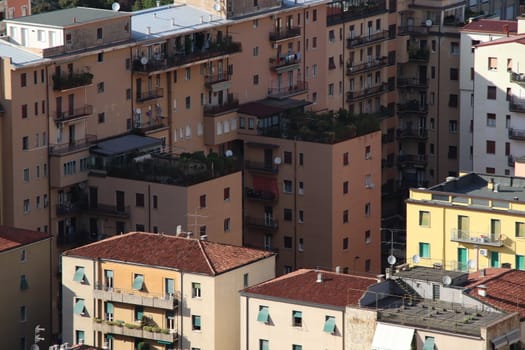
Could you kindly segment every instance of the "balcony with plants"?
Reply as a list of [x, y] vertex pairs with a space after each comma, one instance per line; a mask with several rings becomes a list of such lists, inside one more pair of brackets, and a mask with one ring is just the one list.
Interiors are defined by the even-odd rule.
[[118, 335], [135, 338], [160, 341], [161, 342], [174, 343], [178, 338], [177, 330], [172, 329], [162, 328], [155, 324], [152, 319], [144, 315], [142, 319], [139, 323], [130, 323], [120, 320], [106, 320], [99, 318], [93, 318], [93, 330], [105, 333], [106, 334]]
[[52, 80], [53, 78], [53, 89], [56, 91], [61, 91], [69, 89], [91, 85], [94, 75], [88, 72], [73, 72], [68, 74], [53, 75]]
[[93, 294], [94, 298], [106, 301], [116, 302], [149, 307], [158, 308], [169, 310], [173, 310], [178, 307], [179, 301], [179, 296], [173, 295], [152, 293], [150, 292], [142, 292], [137, 290], [131, 289], [115, 288], [106, 286], [102, 284], [96, 284], [94, 287]]

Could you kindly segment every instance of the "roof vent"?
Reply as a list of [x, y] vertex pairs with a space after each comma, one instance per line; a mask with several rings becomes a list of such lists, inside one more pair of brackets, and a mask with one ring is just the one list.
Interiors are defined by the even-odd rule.
[[486, 286], [482, 284], [483, 285], [478, 285], [478, 295], [484, 297], [486, 297]]
[[339, 274], [340, 272], [341, 274], [341, 267], [340, 266], [336, 266], [335, 272]]
[[500, 185], [499, 183], [495, 183], [494, 186], [494, 192], [499, 192]]
[[147, 26], [147, 34], [151, 34], [151, 27], [149, 26]]
[[175, 24], [175, 20], [173, 17], [171, 20], [171, 24], [174, 28]]
[[457, 178], [453, 176], [450, 176], [446, 177], [445, 181], [446, 179], [446, 183], [447, 182], [455, 181], [456, 179]]
[[321, 272], [319, 272], [318, 271], [317, 276], [316, 282], [319, 283], [323, 282], [323, 276]]

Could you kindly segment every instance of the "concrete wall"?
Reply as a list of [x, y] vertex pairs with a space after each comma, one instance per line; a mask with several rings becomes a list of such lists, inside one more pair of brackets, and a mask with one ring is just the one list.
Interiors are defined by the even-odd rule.
[[349, 350], [367, 350], [371, 348], [377, 322], [377, 312], [363, 309], [358, 309], [350, 307], [346, 307], [345, 312], [345, 330], [344, 349]]

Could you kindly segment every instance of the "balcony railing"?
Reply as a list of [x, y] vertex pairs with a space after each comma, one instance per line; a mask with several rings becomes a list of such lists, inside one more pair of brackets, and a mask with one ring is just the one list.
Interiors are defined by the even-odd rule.
[[375, 34], [365, 35], [348, 39], [347, 40], [347, 47], [348, 49], [352, 49], [358, 47], [371, 43], [380, 41], [385, 40], [389, 38], [387, 29], [379, 32]]
[[398, 78], [397, 80], [397, 84], [398, 88], [413, 88], [424, 89], [428, 88], [428, 83], [427, 79], [421, 78]]
[[268, 91], [268, 97], [277, 98], [282, 99], [280, 98], [285, 98], [290, 96], [306, 92], [308, 88], [308, 86], [307, 82], [303, 81], [297, 81], [294, 85], [290, 86], [283, 87], [269, 88]]
[[205, 105], [204, 108], [204, 114], [209, 115], [216, 115], [225, 113], [233, 110], [239, 107], [239, 100], [234, 98], [230, 100], [229, 100], [221, 105]]
[[245, 168], [249, 170], [268, 173], [277, 174], [278, 172], [278, 166], [275, 165], [271, 163], [259, 162], [251, 161], [246, 159], [245, 164]]
[[479, 245], [483, 245], [500, 247], [504, 245], [503, 237], [501, 234], [487, 233], [477, 233], [458, 229], [454, 227], [451, 231], [451, 240], [456, 242], [469, 243]]
[[150, 120], [143, 122], [141, 121], [140, 125], [137, 125], [133, 128], [137, 131], [142, 132], [149, 132], [154, 130], [161, 129], [168, 127], [168, 122], [166, 117], [157, 117]]
[[410, 139], [423, 140], [428, 138], [428, 133], [426, 129], [420, 128], [400, 128], [402, 129], [397, 129], [397, 137], [399, 140], [406, 139]]
[[428, 34], [429, 30], [430, 29], [426, 26], [420, 26], [409, 25], [405, 26], [399, 26], [398, 29], [398, 35], [424, 35]]
[[508, 128], [508, 135], [509, 139], [520, 140], [525, 141], [525, 130], [521, 129]]
[[361, 18], [369, 17], [383, 13], [387, 11], [385, 0], [374, 0], [368, 1], [362, 0], [352, 1], [350, 6], [345, 5], [344, 9], [340, 2], [333, 1], [332, 3], [327, 4], [327, 25], [331, 26], [342, 23]]
[[409, 154], [405, 155], [399, 155], [397, 159], [397, 164], [401, 167], [408, 167], [412, 166], [417, 167], [422, 167], [426, 166], [427, 162], [427, 158], [426, 155], [422, 154]]
[[371, 61], [356, 65], [352, 63], [351, 62], [347, 64], [347, 75], [350, 75], [364, 72], [380, 68], [387, 65], [388, 61], [386, 56], [382, 56], [384, 57], [378, 57], [371, 60]]
[[249, 227], [267, 230], [272, 231], [274, 231], [278, 229], [278, 221], [272, 218], [259, 218], [247, 216], [245, 218], [245, 224]]
[[91, 105], [87, 105], [87, 104], [82, 107], [71, 109], [73, 110], [63, 111], [59, 111], [55, 112], [55, 121], [58, 122], [63, 122], [71, 120], [85, 116], [90, 115], [93, 113], [93, 106]]
[[272, 57], [269, 59], [270, 67], [272, 70], [277, 71], [281, 70], [283, 68], [299, 64], [301, 62], [301, 58], [300, 53], [296, 53], [294, 54], [284, 55], [277, 57]]
[[286, 28], [278, 31], [270, 32], [269, 36], [269, 40], [274, 42], [277, 41], [288, 39], [300, 36], [301, 34], [301, 28], [299, 27], [289, 27], [291, 28]]
[[212, 75], [207, 75], [205, 78], [205, 85], [208, 89], [212, 87], [212, 85], [224, 82], [231, 80], [231, 74], [225, 72], [221, 73]]
[[163, 88], [157, 88], [149, 91], [144, 92], [140, 93], [137, 94], [136, 99], [137, 102], [142, 102], [163, 97]]
[[427, 62], [429, 59], [430, 52], [428, 48], [419, 48], [417, 49], [410, 49], [409, 52], [409, 61], [422, 62]]
[[512, 96], [509, 101], [509, 110], [512, 112], [525, 113], [525, 99], [521, 99], [514, 96]]
[[151, 330], [152, 328], [141, 327], [140, 324], [134, 324], [115, 321], [93, 320], [93, 330], [105, 333], [106, 334], [119, 335], [137, 338], [154, 340], [163, 342], [172, 343], [176, 341], [178, 337], [176, 330], [162, 330], [155, 332]]
[[118, 288], [111, 288], [97, 283], [94, 287], [93, 294], [94, 298], [103, 300], [144, 306], [172, 310], [178, 307], [178, 298], [173, 295], [166, 295], [151, 293], [149, 292], [145, 293], [135, 290], [130, 290]]
[[60, 144], [53, 144], [49, 146], [49, 155], [60, 155], [75, 151], [76, 151], [90, 147], [97, 142], [97, 135], [86, 135], [86, 138], [72, 141], [72, 142]]
[[79, 201], [75, 202], [71, 202], [58, 204], [56, 206], [56, 215], [59, 216], [69, 215], [78, 213], [86, 209], [88, 205], [87, 199]]
[[368, 88], [358, 91], [351, 91], [347, 92], [347, 102], [350, 102], [354, 101], [371, 97], [376, 95], [381, 94], [386, 91], [387, 84], [382, 84], [377, 86]]
[[509, 72], [510, 82], [516, 83], [518, 84], [525, 85], [525, 73], [521, 73]]
[[121, 206], [105, 204], [98, 203], [95, 205], [91, 205], [85, 210], [90, 213], [99, 215], [104, 216], [116, 217], [125, 218], [129, 218], [130, 214], [130, 206], [125, 206], [121, 207]]
[[427, 104], [423, 104], [416, 100], [414, 100], [407, 102], [398, 104], [397, 107], [398, 113], [427, 113], [428, 111], [428, 106]]
[[85, 72], [80, 73], [74, 73], [68, 74], [64, 73], [59, 75], [53, 75], [53, 90], [57, 91], [75, 88], [85, 86], [92, 84], [93, 74]]
[[261, 190], [257, 190], [250, 188], [246, 187], [245, 190], [246, 196], [248, 199], [262, 201], [274, 202], [277, 200], [277, 196], [274, 192], [270, 191]]

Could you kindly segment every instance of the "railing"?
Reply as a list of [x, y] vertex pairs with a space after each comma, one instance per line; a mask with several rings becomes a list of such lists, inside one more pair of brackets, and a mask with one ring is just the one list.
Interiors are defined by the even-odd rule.
[[513, 156], [511, 155], [510, 154], [507, 158], [508, 166], [511, 167], [515, 167], [515, 160]]
[[270, 191], [260, 190], [256, 190], [247, 187], [245, 190], [246, 196], [248, 199], [273, 202], [277, 200], [277, 196], [274, 192]]
[[87, 105], [87, 104], [82, 107], [71, 109], [73, 110], [63, 111], [59, 111], [55, 112], [55, 121], [58, 122], [62, 122], [70, 120], [84, 116], [91, 115], [93, 112], [93, 106], [91, 105]]
[[161, 294], [146, 292], [143, 293], [137, 290], [117, 288], [111, 288], [101, 284], [95, 284], [93, 292], [94, 298], [104, 300], [143, 306], [173, 310], [178, 306], [178, 298], [173, 295]]
[[399, 166], [405, 166], [414, 165], [425, 166], [427, 162], [427, 158], [426, 155], [417, 154], [415, 155], [399, 155], [397, 159], [397, 162]]
[[258, 162], [247, 160], [245, 162], [245, 168], [249, 170], [259, 171], [268, 173], [277, 174], [278, 172], [278, 168], [277, 166], [272, 164], [273, 163]]
[[429, 30], [430, 29], [426, 26], [420, 26], [409, 25], [405, 26], [399, 26], [398, 29], [398, 35], [424, 35], [428, 34]]
[[128, 206], [121, 207], [116, 205], [113, 205], [97, 203], [96, 205], [91, 205], [85, 210], [91, 213], [95, 213], [99, 215], [115, 217], [129, 218], [130, 214], [130, 207]]
[[135, 129], [142, 132], [146, 132], [154, 130], [163, 128], [168, 127], [167, 117], [156, 117], [151, 120], [143, 122], [141, 121], [140, 125], [135, 126]]
[[520, 73], [510, 72], [509, 74], [510, 82], [512, 82], [520, 84], [525, 84], [525, 73]]
[[205, 78], [205, 83], [206, 87], [210, 88], [212, 85], [223, 82], [231, 80], [231, 74], [224, 72], [222, 73], [211, 75], [207, 75]]
[[327, 4], [327, 25], [331, 26], [342, 23], [361, 18], [369, 17], [374, 15], [383, 13], [387, 11], [385, 0], [373, 0], [369, 1], [360, 0], [356, 1], [353, 1], [351, 6], [345, 7], [343, 8], [341, 3], [335, 1], [331, 3]]
[[409, 60], [412, 61], [423, 61], [425, 62], [429, 60], [429, 58], [430, 52], [428, 48], [420, 48], [418, 49], [410, 49], [409, 52]]
[[277, 31], [271, 32], [270, 32], [269, 36], [269, 40], [272, 41], [278, 41], [296, 37], [301, 35], [301, 28], [299, 27], [292, 27]]
[[398, 78], [397, 80], [397, 84], [398, 88], [428, 88], [428, 80], [424, 78]]
[[301, 57], [299, 52], [295, 54], [283, 55], [276, 58], [272, 56], [269, 60], [271, 70], [277, 70], [280, 68], [286, 67], [287, 66], [299, 64], [301, 61]]
[[278, 221], [272, 218], [258, 218], [247, 216], [245, 218], [245, 224], [250, 227], [264, 229], [273, 231], [278, 229]]
[[383, 66], [386, 66], [388, 61], [386, 56], [382, 56], [384, 57], [378, 57], [373, 59], [369, 62], [366, 62], [361, 64], [355, 65], [351, 62], [347, 64], [347, 75], [350, 75], [368, 71], [370, 70], [379, 68]]
[[417, 100], [413, 100], [405, 103], [401, 103], [397, 105], [398, 114], [399, 113], [427, 113], [428, 111], [428, 105], [426, 104], [422, 104], [418, 101]]
[[49, 155], [59, 155], [75, 151], [82, 149], [87, 148], [93, 145], [97, 142], [97, 135], [86, 135], [86, 138], [72, 141], [72, 142], [60, 144], [53, 144], [49, 146]]
[[147, 328], [143, 327], [139, 324], [134, 324], [115, 321], [93, 320], [93, 330], [105, 333], [105, 334], [120, 335], [137, 338], [148, 339], [172, 343], [176, 341], [178, 337], [176, 330], [161, 330], [154, 332], [151, 327]]
[[509, 101], [509, 110], [513, 112], [519, 112], [524, 113], [525, 111], [525, 99], [521, 99], [514, 96], [512, 96]]
[[508, 135], [509, 139], [521, 140], [525, 140], [525, 130], [521, 129], [508, 128]]
[[237, 99], [232, 99], [220, 105], [204, 105], [204, 114], [208, 115], [212, 115], [221, 114], [235, 109], [238, 108], [239, 104], [239, 100]]
[[401, 129], [397, 129], [397, 138], [400, 139], [426, 139], [428, 136], [428, 132], [426, 129], [420, 128], [403, 128]]
[[369, 44], [370, 43], [388, 39], [388, 32], [389, 31], [385, 30], [374, 34], [366, 35], [347, 39], [347, 48], [350, 49]]
[[65, 73], [58, 75], [53, 75], [53, 89], [56, 91], [64, 90], [79, 87], [88, 85], [92, 84], [93, 74], [89, 73], [72, 73], [70, 74]]
[[373, 96], [379, 94], [383, 93], [386, 89], [387, 84], [381, 84], [381, 85], [369, 88], [364, 89], [359, 91], [351, 91], [347, 92], [347, 102], [349, 102]]
[[62, 216], [77, 213], [82, 211], [86, 209], [88, 205], [87, 200], [83, 200], [85, 201], [81, 201], [72, 203], [65, 203], [57, 204], [56, 207], [56, 215], [58, 216]]
[[163, 97], [163, 88], [158, 88], [148, 91], [140, 93], [137, 94], [136, 99], [137, 102], [141, 102], [149, 100]]
[[454, 227], [451, 231], [451, 240], [453, 241], [465, 243], [470, 243], [478, 245], [484, 245], [500, 247], [504, 245], [503, 242], [503, 237], [501, 234], [489, 233], [477, 233], [458, 229]]
[[307, 82], [303, 81], [297, 81], [295, 85], [285, 87], [269, 88], [268, 91], [268, 95], [269, 97], [278, 98], [285, 98], [289, 96], [306, 92], [308, 88], [308, 86]]

